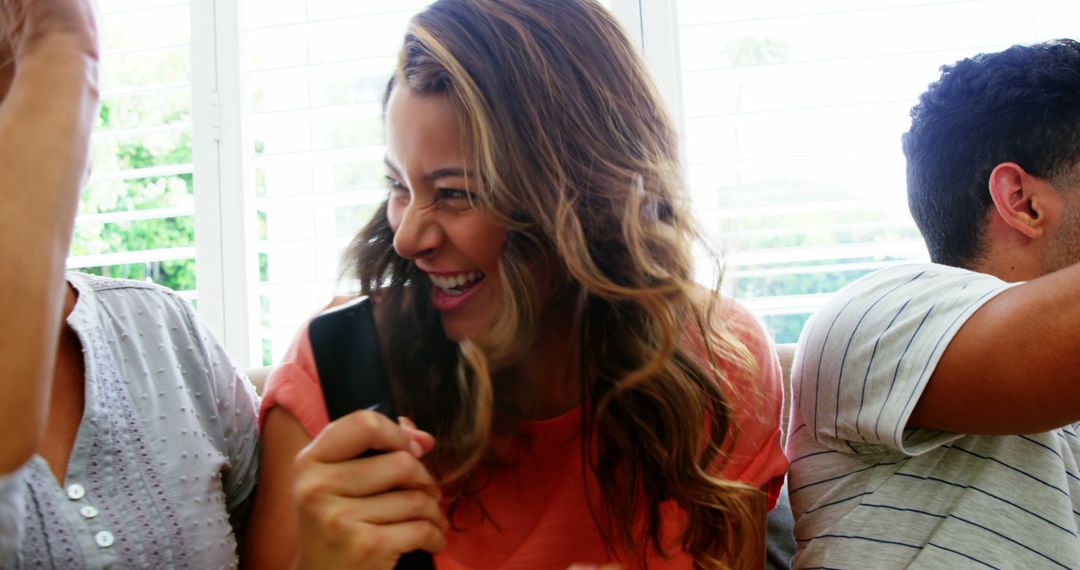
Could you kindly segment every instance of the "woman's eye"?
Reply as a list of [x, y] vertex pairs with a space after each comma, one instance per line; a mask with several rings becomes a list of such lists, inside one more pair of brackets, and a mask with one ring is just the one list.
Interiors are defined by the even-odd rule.
[[449, 188], [439, 188], [438, 190], [440, 198], [444, 200], [470, 200], [469, 192], [466, 190]]
[[397, 192], [407, 192], [407, 190], [403, 184], [398, 180], [392, 177], [386, 176], [386, 183], [387, 187], [392, 193]]

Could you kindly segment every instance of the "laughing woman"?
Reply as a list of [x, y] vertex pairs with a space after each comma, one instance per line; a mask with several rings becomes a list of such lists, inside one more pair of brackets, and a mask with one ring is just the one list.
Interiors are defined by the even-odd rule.
[[[375, 308], [399, 411], [409, 419], [392, 422], [373, 412], [358, 412], [329, 424], [306, 330], [302, 331], [270, 381], [263, 407], [263, 466], [245, 561], [258, 568], [278, 566], [390, 568], [401, 554], [418, 549], [433, 551], [438, 568], [564, 568], [573, 563], [669, 568], [762, 567], [764, 520], [787, 467], [780, 445], [781, 376], [773, 347], [758, 323], [734, 303], [694, 283], [691, 247], [698, 239], [680, 175], [676, 134], [639, 57], [611, 15], [593, 0], [438, 0], [412, 20], [385, 100], [387, 200], [353, 242], [347, 259]], [[370, 448], [390, 453], [355, 459]]]

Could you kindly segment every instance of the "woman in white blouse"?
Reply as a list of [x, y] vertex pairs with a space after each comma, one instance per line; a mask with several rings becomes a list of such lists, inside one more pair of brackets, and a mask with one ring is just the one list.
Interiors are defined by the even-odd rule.
[[80, 186], [85, 180], [89, 134], [97, 105], [97, 33], [89, 0], [6, 0], [0, 3], [0, 217], [0, 299], [7, 300], [0, 328], [0, 536], [0, 568], [47, 567], [58, 568], [220, 568], [237, 566], [237, 538], [242, 532], [258, 469], [256, 421], [257, 396], [184, 299], [155, 285], [63, 273]]

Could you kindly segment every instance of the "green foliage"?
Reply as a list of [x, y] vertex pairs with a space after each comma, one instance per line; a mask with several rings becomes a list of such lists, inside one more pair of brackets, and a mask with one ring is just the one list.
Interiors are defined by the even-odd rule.
[[[154, 219], [79, 225], [75, 230], [71, 254], [75, 256], [118, 252], [194, 246], [194, 216], [180, 216]], [[96, 181], [84, 190], [80, 207], [80, 214], [108, 213], [161, 208], [192, 207], [195, 201], [192, 174], [183, 174], [122, 179], [104, 178]], [[175, 129], [147, 135], [104, 137], [95, 142], [92, 155], [94, 167], [98, 172], [129, 171], [163, 166], [190, 165], [192, 160], [191, 136], [189, 129]], [[196, 283], [194, 259], [88, 268], [80, 269], [93, 274], [132, 279], [148, 279], [177, 290], [194, 290]], [[104, 101], [99, 112], [98, 133], [108, 133], [114, 130], [116, 120], [132, 110], [117, 112], [114, 101]], [[187, 109], [164, 112], [159, 108], [147, 113], [149, 119], [156, 119], [167, 125], [187, 121]]]
[[194, 260], [180, 260], [133, 264], [92, 267], [79, 269], [80, 272], [107, 277], [138, 280], [149, 280], [176, 290], [193, 290], [195, 282]]
[[742, 277], [736, 280], [736, 298], [788, 295], [802, 295], [831, 293], [867, 274], [871, 270], [853, 270], [816, 273], [797, 273], [763, 277]]
[[809, 318], [810, 314], [788, 314], [786, 315], [769, 315], [764, 317], [763, 320], [767, 330], [773, 337], [774, 341], [779, 344], [786, 343], [793, 343], [797, 342], [801, 331], [806, 322]]
[[271, 339], [263, 338], [261, 342], [263, 366], [269, 366], [274, 364]]
[[[866, 208], [837, 211], [808, 209], [779, 215], [774, 214], [726, 220], [719, 229], [726, 237], [725, 246], [736, 251], [749, 251], [788, 248], [828, 247], [854, 243], [873, 244], [918, 239], [919, 234], [907, 219], [905, 211], [890, 211], [873, 205]], [[868, 273], [870, 269], [834, 269], [819, 272], [814, 266], [887, 261], [892, 260], [884, 255], [856, 259], [826, 260], [778, 265], [743, 265], [741, 271], [766, 270], [782, 267], [791, 268], [786, 274], [741, 276], [734, 281], [737, 298], [831, 293]], [[721, 208], [751, 205], [827, 202], [860, 197], [842, 188], [809, 180], [781, 179], [721, 188]]]

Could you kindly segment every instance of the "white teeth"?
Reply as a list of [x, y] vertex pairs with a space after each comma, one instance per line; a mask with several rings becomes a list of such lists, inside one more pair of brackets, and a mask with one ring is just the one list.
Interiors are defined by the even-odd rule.
[[452, 276], [445, 276], [429, 275], [433, 284], [452, 296], [460, 295], [461, 291], [455, 290], [465, 285], [471, 283], [483, 277], [484, 273], [477, 271], [471, 271], [471, 272], [459, 274]]

